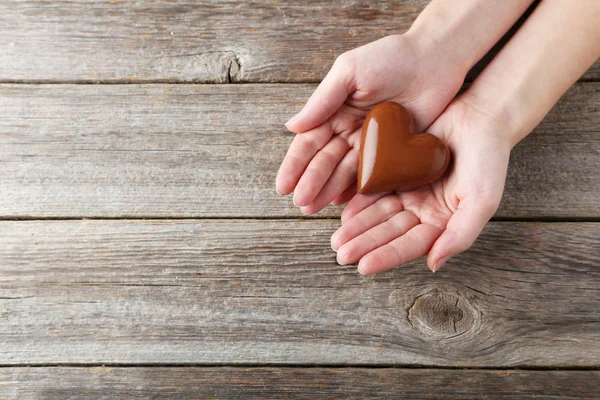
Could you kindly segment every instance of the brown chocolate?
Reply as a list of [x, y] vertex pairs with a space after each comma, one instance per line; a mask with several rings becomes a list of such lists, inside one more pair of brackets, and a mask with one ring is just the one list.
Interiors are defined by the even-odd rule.
[[450, 159], [450, 152], [447, 146], [437, 137], [428, 133], [415, 134], [415, 125], [412, 115], [402, 106], [393, 102], [386, 102], [377, 105], [368, 114], [363, 125], [361, 146], [359, 155], [358, 184], [358, 192], [364, 194], [396, 190], [407, 191], [430, 183], [441, 177], [448, 167]]

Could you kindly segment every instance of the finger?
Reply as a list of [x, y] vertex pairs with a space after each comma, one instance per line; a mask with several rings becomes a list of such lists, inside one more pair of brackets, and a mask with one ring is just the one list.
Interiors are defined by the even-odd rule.
[[276, 190], [283, 195], [287, 195], [293, 191], [307, 166], [314, 156], [329, 140], [333, 133], [329, 123], [324, 123], [318, 127], [302, 135], [296, 135], [279, 169], [276, 180]]
[[403, 211], [398, 213], [391, 218], [381, 223], [349, 241], [340, 247], [337, 254], [337, 262], [341, 265], [353, 264], [370, 252], [405, 234], [412, 228], [419, 224], [419, 219], [411, 211]]
[[433, 244], [443, 231], [431, 225], [419, 224], [408, 231], [407, 233], [367, 254], [359, 261], [358, 270], [361, 274], [373, 274], [381, 272], [411, 261], [427, 254]]
[[448, 259], [468, 249], [474, 242], [497, 209], [499, 202], [483, 200], [470, 199], [461, 201], [457, 210], [449, 220], [445, 229], [440, 237], [436, 241], [428, 255], [427, 262], [430, 269], [434, 272], [441, 268]]
[[344, 54], [336, 60], [331, 69], [304, 106], [302, 110], [286, 123], [286, 127], [293, 132], [300, 133], [305, 132], [321, 124], [332, 116], [346, 100], [349, 94], [355, 90], [354, 68], [352, 58], [349, 54]]
[[348, 152], [350, 150], [350, 146], [346, 140], [339, 136], [334, 137], [320, 150], [316, 154], [310, 162], [301, 177], [294, 191], [294, 204], [298, 206], [306, 206], [313, 202], [332, 174], [335, 168]]
[[330, 178], [312, 203], [304, 207], [301, 207], [301, 211], [306, 214], [313, 214], [318, 212], [327, 206], [331, 201], [342, 193], [352, 184], [356, 181], [356, 176], [358, 160], [358, 155], [356, 150], [353, 149], [348, 152], [341, 162], [338, 164]]
[[351, 200], [357, 192], [357, 187], [356, 183], [354, 183], [339, 196], [332, 201], [331, 204], [336, 206], [341, 205]]
[[386, 196], [365, 209], [352, 218], [348, 220], [332, 235], [331, 242], [332, 249], [337, 250], [349, 241], [366, 232], [370, 229], [386, 221], [396, 214], [403, 210], [403, 206], [402, 202], [398, 196]]
[[380, 192], [382, 193], [368, 194], [370, 195], [357, 194], [348, 204], [343, 211], [341, 217], [342, 224], [344, 224], [349, 220], [384, 196], [390, 194], [390, 192]]

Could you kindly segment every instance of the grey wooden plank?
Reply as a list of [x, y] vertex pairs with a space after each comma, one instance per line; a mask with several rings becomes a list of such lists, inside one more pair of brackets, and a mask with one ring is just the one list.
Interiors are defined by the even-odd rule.
[[600, 395], [600, 371], [447, 370], [439, 369], [355, 368], [293, 368], [171, 367], [141, 367], [135, 368], [103, 367], [87, 368], [48, 367], [42, 368], [0, 368], [0, 385], [5, 399], [61, 399], [151, 399], [176, 398], [181, 400], [202, 398], [221, 399], [279, 399], [283, 398], [306, 399], [388, 399], [392, 397], [398, 399], [552, 399], [558, 400], [596, 398]]
[[[168, 2], [156, 0], [140, 2], [133, 0], [106, 1], [101, 0], [58, 2], [43, 0], [1, 1], [0, 6], [0, 36], [4, 39], [0, 45], [0, 81], [119, 82], [179, 81], [212, 83], [237, 82], [313, 82], [321, 80], [338, 54], [385, 36], [405, 32], [430, 0], [377, 1], [266, 1], [241, 2], [230, 0], [177, 0]], [[596, 63], [584, 78], [597, 80], [600, 76], [600, 63]]]
[[600, 223], [533, 223], [491, 222], [473, 248], [450, 262], [439, 273], [431, 274], [422, 260], [378, 276], [361, 277], [352, 266], [337, 266], [328, 238], [339, 223], [328, 220], [178, 220], [95, 220], [87, 221], [5, 221], [0, 224], [0, 365], [64, 363], [169, 364], [378, 364], [471, 367], [600, 367], [600, 267]]
[[[289, 198], [277, 196], [274, 185], [276, 172], [292, 138], [282, 125], [300, 107], [314, 89], [314, 85], [4, 85], [0, 88], [0, 218], [85, 217], [302, 217]], [[600, 190], [600, 83], [580, 83], [573, 87], [531, 136], [515, 149], [512, 156], [504, 199], [497, 217], [600, 217], [598, 202]], [[338, 216], [340, 210], [330, 206], [321, 216]]]
[[390, 2], [385, 0], [369, 1], [263, 1], [243, 2], [230, 0], [172, 1], [99, 0], [60, 2], [41, 0], [10, 1], [4, 0], [0, 2], [0, 36], [4, 38], [0, 48], [0, 80], [86, 81], [138, 82], [143, 81], [187, 81], [217, 83], [234, 82], [311, 81], [322, 78], [338, 54], [386, 35], [404, 32], [429, 1], [425, 0]]

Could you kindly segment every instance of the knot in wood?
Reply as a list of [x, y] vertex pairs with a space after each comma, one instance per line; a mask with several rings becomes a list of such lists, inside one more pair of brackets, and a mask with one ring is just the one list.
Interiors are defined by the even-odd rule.
[[420, 330], [429, 335], [435, 336], [439, 338], [451, 338], [461, 336], [475, 326], [477, 319], [477, 312], [466, 299], [454, 290], [446, 291], [434, 290], [417, 297], [413, 304], [410, 308], [408, 314], [409, 321], [416, 329]]

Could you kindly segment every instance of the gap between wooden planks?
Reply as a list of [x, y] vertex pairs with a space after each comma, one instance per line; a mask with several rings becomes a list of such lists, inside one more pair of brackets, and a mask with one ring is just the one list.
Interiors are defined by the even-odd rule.
[[[275, 193], [275, 174], [293, 137], [282, 124], [301, 107], [316, 86], [312, 85], [0, 85], [0, 219], [71, 218], [265, 218], [304, 217], [288, 198]], [[496, 217], [504, 219], [535, 218], [564, 219], [600, 217], [598, 202], [600, 190], [600, 82], [576, 84], [532, 134], [514, 149], [511, 159], [504, 198]], [[339, 208], [329, 207], [318, 217], [337, 217]]]
[[597, 258], [600, 248], [600, 223], [537, 223], [491, 222], [473, 248], [452, 260], [440, 271], [432, 275], [421, 260], [377, 276], [361, 277], [353, 266], [338, 266], [328, 240], [338, 223], [331, 221], [204, 221], [4, 221], [0, 226], [0, 365], [63, 364], [233, 364], [424, 365], [446, 367], [599, 367], [600, 352], [600, 272]]

